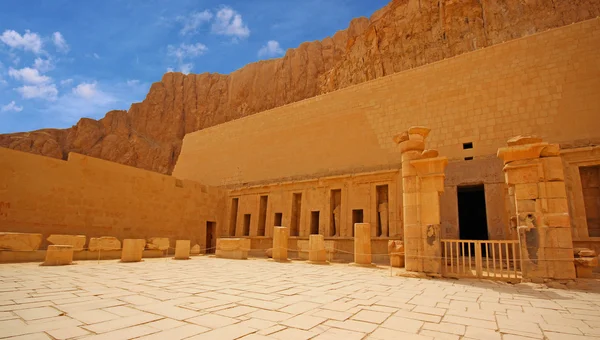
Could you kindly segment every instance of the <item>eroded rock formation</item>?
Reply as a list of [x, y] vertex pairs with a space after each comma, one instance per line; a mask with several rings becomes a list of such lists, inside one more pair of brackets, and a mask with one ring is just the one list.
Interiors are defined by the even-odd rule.
[[320, 41], [306, 42], [295, 49], [289, 49], [284, 57], [250, 64], [228, 75], [166, 73], [160, 82], [153, 83], [144, 102], [133, 104], [128, 111], [110, 111], [99, 121], [83, 118], [73, 127], [66, 129], [45, 129], [32, 132], [0, 135], [0, 146], [64, 159], [71, 151], [163, 173], [171, 173], [180, 151], [184, 134], [328, 92], [509, 40], [594, 17], [600, 15], [600, 0], [574, 0], [566, 1], [540, 0], [532, 1], [510, 0], [394, 0], [369, 18], [358, 18], [351, 21], [348, 28]]

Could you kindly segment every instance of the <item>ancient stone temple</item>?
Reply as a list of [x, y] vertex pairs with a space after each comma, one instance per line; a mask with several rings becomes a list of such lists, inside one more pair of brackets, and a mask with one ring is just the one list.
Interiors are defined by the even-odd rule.
[[[579, 271], [586, 274], [600, 248], [600, 69], [600, 19], [591, 19], [473, 51], [272, 109], [186, 134], [171, 176], [127, 166], [71, 152], [67, 161], [0, 148], [0, 231], [42, 234], [36, 249], [46, 249], [50, 235], [82, 235], [96, 239], [106, 236], [122, 239], [170, 239], [159, 248], [148, 241], [144, 252], [174, 249], [176, 240], [187, 240], [185, 258], [192, 248], [222, 256], [263, 256], [268, 248], [275, 260], [310, 259], [310, 235], [320, 235], [318, 260], [353, 262], [355, 225], [369, 226], [371, 262], [388, 263], [388, 241], [403, 243], [406, 269], [438, 275], [504, 276], [573, 279]], [[5, 253], [15, 245], [0, 236], [0, 261], [14, 261], [27, 256]], [[475, 260], [469, 267], [457, 263], [467, 258]], [[511, 141], [514, 136], [536, 136]], [[276, 230], [278, 247], [272, 250]]]

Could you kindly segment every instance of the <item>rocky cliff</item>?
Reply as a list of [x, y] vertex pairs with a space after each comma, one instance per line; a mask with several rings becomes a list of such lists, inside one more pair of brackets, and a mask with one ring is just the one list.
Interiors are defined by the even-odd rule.
[[70, 151], [163, 173], [171, 173], [179, 154], [183, 137], [187, 133], [286, 104], [495, 44], [600, 15], [600, 0], [528, 0], [394, 0], [369, 18], [358, 18], [351, 21], [348, 28], [320, 41], [306, 42], [295, 49], [289, 49], [284, 57], [250, 64], [228, 75], [166, 73], [160, 82], [154, 83], [144, 101], [140, 103], [134, 103], [128, 111], [111, 111], [98, 121], [85, 118], [69, 129], [45, 129], [31, 132], [0, 135], [0, 146], [65, 159]]

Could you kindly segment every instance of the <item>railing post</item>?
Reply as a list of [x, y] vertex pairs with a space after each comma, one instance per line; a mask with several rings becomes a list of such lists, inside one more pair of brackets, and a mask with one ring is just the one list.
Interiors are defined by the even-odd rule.
[[482, 261], [481, 242], [479, 241], [475, 241], [475, 261], [477, 277], [480, 278], [482, 277]]

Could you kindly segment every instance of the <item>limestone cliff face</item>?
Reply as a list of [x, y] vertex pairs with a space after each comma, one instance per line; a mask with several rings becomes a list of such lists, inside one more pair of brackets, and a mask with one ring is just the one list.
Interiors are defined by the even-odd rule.
[[288, 50], [284, 57], [250, 64], [228, 75], [166, 73], [160, 82], [154, 83], [144, 101], [133, 104], [128, 111], [110, 111], [101, 120], [83, 119], [69, 129], [45, 129], [31, 132], [0, 135], [0, 146], [65, 159], [69, 152], [76, 152], [162, 173], [171, 173], [179, 154], [183, 137], [187, 133], [286, 104], [471, 51], [552, 28], [595, 17], [600, 15], [600, 0], [572, 0], [568, 1], [538, 0], [394, 0], [369, 18], [352, 19], [348, 28], [322, 40], [303, 43], [298, 48]]

